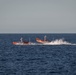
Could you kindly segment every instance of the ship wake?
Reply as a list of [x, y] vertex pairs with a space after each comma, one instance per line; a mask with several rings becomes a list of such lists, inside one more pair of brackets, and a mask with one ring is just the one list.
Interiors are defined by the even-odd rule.
[[44, 45], [76, 45], [76, 44], [71, 43], [63, 40], [64, 39], [58, 39], [54, 40], [48, 43], [44, 43]]

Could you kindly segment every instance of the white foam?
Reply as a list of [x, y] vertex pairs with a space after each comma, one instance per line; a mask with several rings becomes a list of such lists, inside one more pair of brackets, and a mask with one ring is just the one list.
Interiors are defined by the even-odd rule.
[[43, 44], [45, 45], [76, 45], [76, 44], [73, 44], [63, 40], [64, 39], [58, 39], [54, 40], [48, 43]]

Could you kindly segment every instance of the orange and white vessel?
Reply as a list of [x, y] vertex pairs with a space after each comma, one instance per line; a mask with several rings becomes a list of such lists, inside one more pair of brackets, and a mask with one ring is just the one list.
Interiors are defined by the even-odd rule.
[[22, 37], [19, 42], [12, 42], [14, 46], [15, 45], [30, 45], [33, 44], [29, 41], [30, 42], [25, 41], [24, 42]]
[[44, 40], [42, 40], [38, 38], [36, 38], [36, 40], [38, 43], [45, 44], [50, 43], [50, 42], [46, 40], [46, 36], [44, 36]]

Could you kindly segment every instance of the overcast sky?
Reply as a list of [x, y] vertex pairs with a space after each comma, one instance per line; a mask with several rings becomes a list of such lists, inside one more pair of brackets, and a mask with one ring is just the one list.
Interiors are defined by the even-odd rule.
[[76, 0], [0, 0], [0, 33], [76, 33]]

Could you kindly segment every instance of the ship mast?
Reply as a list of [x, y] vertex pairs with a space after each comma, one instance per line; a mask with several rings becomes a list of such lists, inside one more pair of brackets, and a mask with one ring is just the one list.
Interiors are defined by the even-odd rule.
[[46, 34], [44, 37], [44, 41], [46, 41]]
[[23, 38], [21, 37], [20, 41], [23, 42]]

